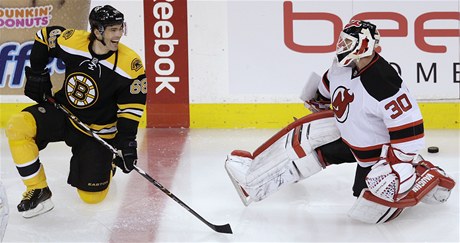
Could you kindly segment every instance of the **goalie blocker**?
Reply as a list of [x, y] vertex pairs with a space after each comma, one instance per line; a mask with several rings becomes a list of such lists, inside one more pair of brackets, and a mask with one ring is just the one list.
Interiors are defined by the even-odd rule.
[[338, 129], [335, 124], [335, 119], [332, 111], [326, 111], [309, 115], [295, 121], [277, 133], [252, 153], [246, 151], [238, 150], [233, 151], [227, 158], [225, 162], [225, 168], [243, 203], [246, 207], [253, 201], [258, 201], [262, 200], [271, 194], [279, 190], [282, 186], [290, 184], [306, 178], [317, 173], [327, 166], [322, 157], [320, 151], [315, 149], [321, 146], [328, 144], [340, 139], [340, 134]]

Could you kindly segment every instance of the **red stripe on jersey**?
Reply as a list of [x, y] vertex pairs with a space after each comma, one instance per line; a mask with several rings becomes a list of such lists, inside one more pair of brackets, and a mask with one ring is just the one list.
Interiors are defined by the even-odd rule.
[[388, 128], [388, 131], [392, 132], [405, 129], [411, 127], [413, 127], [419, 125], [423, 123], [423, 119], [420, 119], [420, 120], [413, 122], [403, 125], [395, 127]]
[[388, 130], [390, 134], [390, 140], [392, 144], [401, 143], [417, 140], [423, 138], [424, 136], [423, 120], [421, 118], [420, 120], [402, 125], [400, 126], [388, 128]]
[[347, 144], [350, 148], [352, 152], [356, 159], [360, 162], [374, 162], [378, 161], [380, 157], [381, 149], [384, 144], [370, 146], [364, 147], [359, 147], [351, 145], [351, 144], [344, 139], [342, 137], [342, 139], [346, 145]]
[[343, 141], [352, 149], [361, 151], [365, 152], [366, 151], [371, 151], [377, 149], [381, 149], [381, 148], [384, 144], [370, 146], [364, 147], [360, 147], [354, 146], [349, 143], [344, 139], [342, 138]]
[[394, 144], [407, 142], [412, 141], [423, 138], [424, 136], [424, 134], [420, 134], [415, 136], [409, 137], [398, 139], [393, 139], [391, 140], [391, 144]]

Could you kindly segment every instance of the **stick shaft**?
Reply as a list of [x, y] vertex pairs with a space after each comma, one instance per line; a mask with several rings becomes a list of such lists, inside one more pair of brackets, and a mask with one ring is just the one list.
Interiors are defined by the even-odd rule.
[[[167, 195], [188, 211], [204, 223], [217, 232], [222, 233], [233, 233], [229, 224], [223, 225], [216, 225], [212, 224], [206, 220], [192, 209], [173, 194], [167, 189], [154, 179], [143, 170], [136, 165], [134, 165], [134, 169], [142, 176]], [[104, 140], [87, 126], [87, 125], [82, 122], [66, 108], [62, 105], [58, 103], [51, 97], [46, 97], [47, 101], [52, 104], [58, 109], [62, 111], [74, 122], [81, 128], [87, 132], [100, 143], [114, 154], [117, 156], [121, 155], [120, 151], [116, 149]]]

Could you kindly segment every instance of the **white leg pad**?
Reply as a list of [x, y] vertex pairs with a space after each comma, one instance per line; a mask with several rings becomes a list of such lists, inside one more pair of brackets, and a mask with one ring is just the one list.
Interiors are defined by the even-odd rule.
[[340, 138], [340, 134], [337, 128], [333, 117], [328, 117], [301, 124], [284, 133], [275, 140], [271, 140], [262, 146], [263, 150], [255, 155], [253, 159], [245, 156], [229, 155], [225, 163], [225, 167], [241, 199], [246, 206], [252, 201], [258, 201], [262, 200], [271, 194], [279, 190], [282, 186], [290, 184], [306, 178], [321, 171], [325, 166], [321, 164], [315, 151], [316, 148], [336, 140]]
[[355, 202], [351, 209], [349, 210], [348, 215], [351, 218], [365, 223], [369, 223], [374, 224], [386, 222], [395, 212], [399, 208], [393, 208], [371, 201], [363, 197], [363, 194], [369, 189], [364, 189], [361, 193], [357, 200]]
[[323, 165], [320, 162], [317, 156], [316, 152], [312, 151], [312, 153], [306, 156], [295, 161], [294, 162], [298, 171], [301, 174], [299, 175], [301, 180], [309, 177], [319, 172], [323, 169]]

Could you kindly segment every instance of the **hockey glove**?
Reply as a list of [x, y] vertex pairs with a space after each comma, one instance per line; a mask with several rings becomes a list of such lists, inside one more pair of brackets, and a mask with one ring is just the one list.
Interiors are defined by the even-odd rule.
[[329, 100], [321, 95], [319, 91], [317, 90], [313, 97], [310, 99], [309, 100], [305, 99], [304, 102], [304, 106], [308, 109], [313, 113], [319, 112], [321, 111], [330, 110], [330, 106], [331, 104], [330, 100]]
[[135, 141], [126, 141], [128, 142], [123, 142], [118, 145], [119, 152], [120, 151], [121, 151], [120, 155], [115, 158], [114, 161], [115, 165], [119, 167], [124, 173], [128, 173], [132, 171], [137, 163], [137, 142]]
[[25, 69], [26, 78], [27, 80], [25, 86], [24, 93], [25, 95], [38, 103], [45, 101], [45, 96], [51, 96], [51, 92], [52, 84], [50, 79], [50, 75], [47, 69], [40, 71], [34, 70], [27, 66]]
[[308, 109], [313, 113], [319, 112], [322, 111], [330, 110], [330, 104], [328, 103], [324, 103], [320, 101], [313, 100], [309, 100], [304, 102], [304, 106]]

